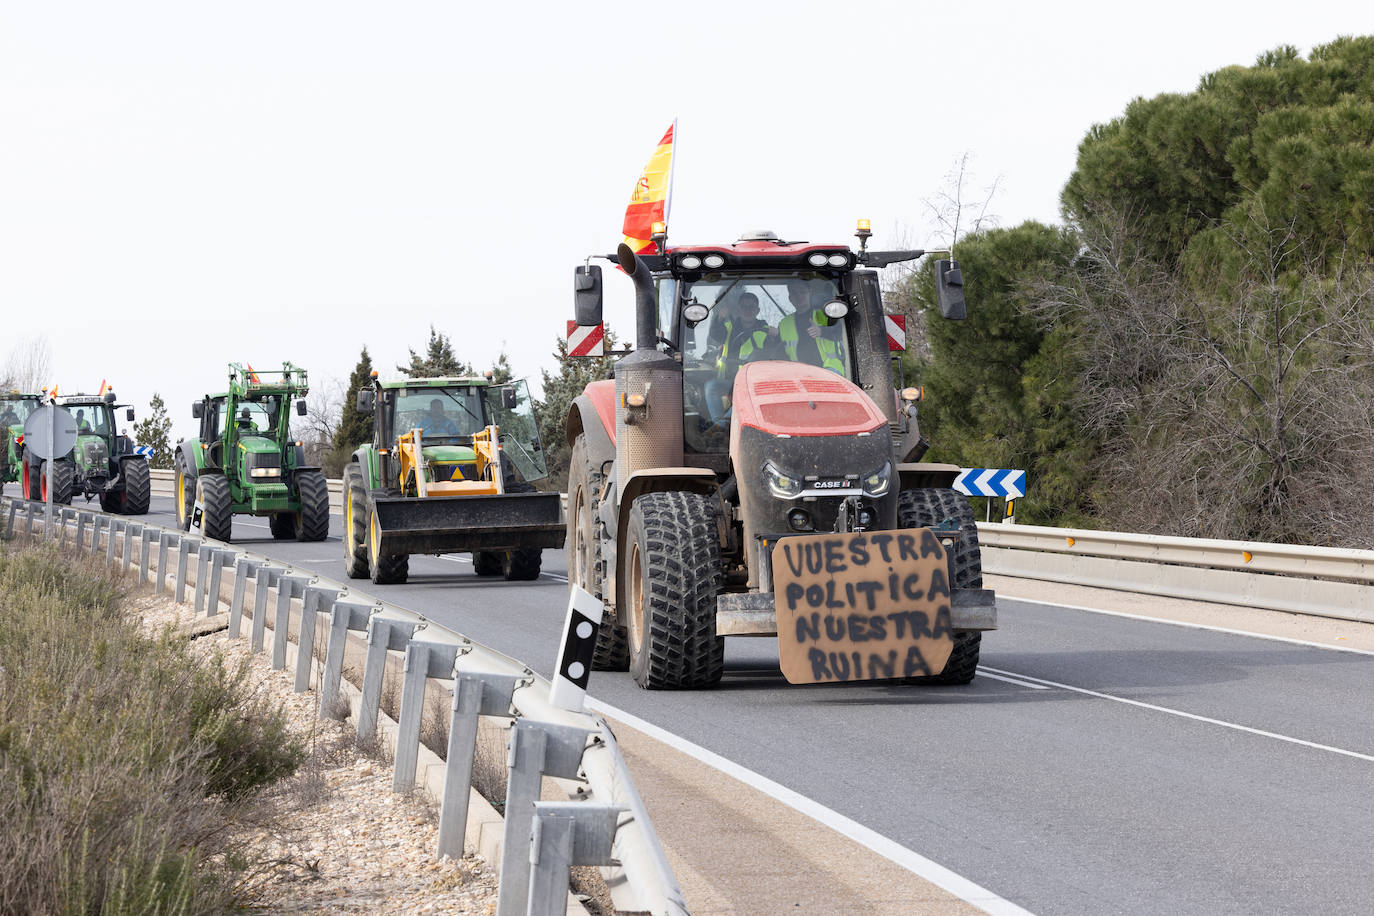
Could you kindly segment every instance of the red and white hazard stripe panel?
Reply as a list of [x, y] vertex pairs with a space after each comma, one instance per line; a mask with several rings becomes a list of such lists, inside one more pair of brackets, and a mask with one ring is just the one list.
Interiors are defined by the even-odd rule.
[[603, 346], [604, 326], [600, 324], [592, 326], [578, 326], [575, 321], [567, 321], [568, 355], [572, 357], [599, 357], [604, 355]]
[[884, 315], [884, 322], [890, 351], [904, 351], [906, 347], [906, 315]]

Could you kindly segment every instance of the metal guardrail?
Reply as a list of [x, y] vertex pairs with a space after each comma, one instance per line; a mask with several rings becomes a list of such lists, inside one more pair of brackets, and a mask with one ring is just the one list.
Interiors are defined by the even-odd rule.
[[979, 523], [984, 571], [989, 573], [1374, 623], [1374, 551], [1237, 541], [1188, 538], [1034, 526]]
[[[475, 732], [477, 714], [512, 718], [510, 772], [498, 915], [549, 911], [562, 905], [549, 891], [564, 864], [600, 864], [616, 910], [678, 916], [689, 911], [610, 728], [599, 715], [557, 707], [550, 700], [551, 683], [524, 664], [417, 614], [314, 574], [225, 543], [128, 517], [58, 506], [52, 535], [61, 545], [134, 571], [142, 583], [156, 570], [156, 590], [162, 592], [171, 576], [175, 600], [184, 604], [189, 586], [197, 613], [217, 614], [224, 589], [230, 592], [229, 636], [239, 637], [249, 582], [254, 585], [250, 642], [256, 651], [264, 647], [267, 620], [274, 609], [272, 660], [274, 668], [286, 667], [288, 631], [293, 608], [299, 613], [296, 690], [309, 690], [319, 616], [324, 615], [328, 636], [321, 686], [321, 709], [330, 710], [337, 700], [348, 633], [367, 632], [368, 645], [357, 718], [358, 734], [365, 739], [375, 732], [386, 658], [404, 655], [405, 673], [396, 741], [394, 789], [407, 792], [415, 782], [420, 723], [426, 679], [447, 680], [454, 692], [450, 750], [461, 746], [458, 735]], [[0, 526], [7, 537], [39, 537], [43, 524], [43, 504], [0, 496]], [[466, 801], [451, 795], [447, 776], [441, 808], [439, 855], [461, 853]], [[585, 784], [575, 803], [538, 802], [538, 783], [547, 775]], [[447, 772], [471, 775], [470, 751], [465, 761], [451, 752]], [[480, 697], [491, 690], [499, 698], [482, 704]], [[478, 702], [461, 701], [475, 686]], [[511, 804], [519, 785], [519, 799], [531, 804]]]

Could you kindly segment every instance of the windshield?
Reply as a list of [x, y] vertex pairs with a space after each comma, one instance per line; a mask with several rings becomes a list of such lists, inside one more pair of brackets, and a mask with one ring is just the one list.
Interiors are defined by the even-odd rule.
[[38, 401], [34, 399], [12, 398], [0, 398], [0, 426], [15, 426], [23, 424], [38, 405]]
[[[265, 434], [275, 434], [279, 406], [278, 398], [269, 396], [261, 401], [239, 401], [235, 421], [240, 435]], [[225, 429], [226, 401], [218, 398], [215, 402], [214, 430]]]
[[698, 304], [710, 310], [706, 318], [693, 325], [684, 318], [679, 334], [684, 368], [685, 435], [689, 446], [699, 451], [723, 451], [722, 435], [728, 428], [734, 379], [741, 365], [752, 361], [779, 360], [808, 363], [851, 378], [850, 350], [844, 319], [829, 320], [822, 307], [839, 296], [833, 279], [810, 271], [748, 274], [710, 275], [696, 282], [682, 284], [683, 305]]
[[415, 428], [420, 428], [424, 439], [434, 440], [467, 437], [485, 428], [479, 390], [475, 385], [449, 388], [420, 387], [395, 389], [394, 428], [398, 435]]
[[108, 437], [113, 432], [112, 412], [106, 405], [100, 404], [67, 406], [72, 415], [79, 435], [86, 435], [92, 434]]
[[[489, 415], [500, 430], [500, 441], [504, 453], [519, 471], [522, 479], [529, 483], [547, 477], [548, 473], [539, 437], [533, 402], [524, 380], [518, 380], [499, 387], [488, 388], [485, 393]], [[514, 403], [507, 407], [507, 397]]]

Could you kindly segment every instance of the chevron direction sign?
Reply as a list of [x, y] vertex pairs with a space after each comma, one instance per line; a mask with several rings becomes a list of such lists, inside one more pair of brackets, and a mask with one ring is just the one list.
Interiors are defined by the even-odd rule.
[[1024, 498], [1026, 485], [1026, 472], [1022, 470], [980, 469], [964, 469], [956, 479], [953, 485], [954, 489], [967, 495], [986, 497], [1001, 497], [1012, 499]]
[[136, 446], [133, 453], [151, 458], [154, 450], [151, 446]]

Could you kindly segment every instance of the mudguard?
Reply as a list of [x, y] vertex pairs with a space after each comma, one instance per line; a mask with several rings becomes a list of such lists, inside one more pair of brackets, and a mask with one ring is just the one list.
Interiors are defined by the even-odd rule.
[[204, 464], [204, 450], [200, 448], [200, 439], [186, 439], [176, 445], [176, 454], [182, 458], [188, 479], [193, 479], [198, 476]]
[[567, 444], [571, 447], [578, 434], [585, 434], [589, 455], [593, 460], [604, 461], [613, 459], [615, 455], [615, 437], [614, 380], [592, 382], [574, 401], [567, 418], [566, 429]]
[[962, 470], [959, 466], [939, 463], [919, 462], [921, 463], [898, 463], [897, 468], [900, 478], [900, 490], [924, 488], [950, 488]]

